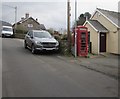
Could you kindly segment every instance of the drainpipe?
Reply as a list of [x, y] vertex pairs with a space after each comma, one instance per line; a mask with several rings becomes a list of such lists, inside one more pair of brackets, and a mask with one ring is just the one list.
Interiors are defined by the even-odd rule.
[[99, 51], [100, 47], [100, 33], [101, 32], [97, 31], [98, 33], [98, 54], [100, 54], [100, 49]]

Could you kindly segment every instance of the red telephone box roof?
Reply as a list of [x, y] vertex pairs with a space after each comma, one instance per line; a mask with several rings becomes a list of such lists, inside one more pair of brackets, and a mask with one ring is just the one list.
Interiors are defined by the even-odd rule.
[[[88, 28], [84, 26], [77, 26], [76, 28], [78, 29], [83, 28], [87, 30]], [[73, 32], [75, 32], [75, 28], [73, 28]]]
[[83, 26], [77, 26], [77, 28], [86, 28], [87, 30], [87, 27]]

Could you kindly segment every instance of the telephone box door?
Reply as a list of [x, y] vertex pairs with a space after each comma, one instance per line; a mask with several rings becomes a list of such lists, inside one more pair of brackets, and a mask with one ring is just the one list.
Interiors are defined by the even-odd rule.
[[77, 55], [80, 56], [87, 56], [88, 54], [88, 32], [87, 27], [82, 26], [78, 26], [77, 29], [78, 30], [77, 33]]

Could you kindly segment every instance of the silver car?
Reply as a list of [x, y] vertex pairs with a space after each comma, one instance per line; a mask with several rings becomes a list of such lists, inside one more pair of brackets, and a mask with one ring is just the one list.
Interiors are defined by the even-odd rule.
[[41, 30], [31, 30], [30, 32], [29, 30], [25, 37], [24, 43], [24, 47], [27, 48], [31, 49], [31, 50], [33, 54], [37, 52], [35, 51], [49, 50], [58, 50], [59, 48], [59, 43], [49, 32]]

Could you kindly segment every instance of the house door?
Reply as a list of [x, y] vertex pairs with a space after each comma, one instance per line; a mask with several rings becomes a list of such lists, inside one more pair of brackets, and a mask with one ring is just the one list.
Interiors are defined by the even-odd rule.
[[100, 33], [100, 52], [106, 52], [106, 33]]

